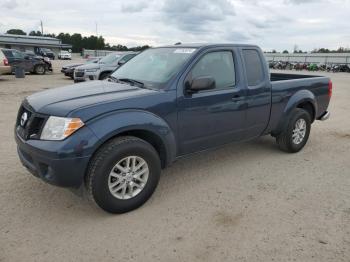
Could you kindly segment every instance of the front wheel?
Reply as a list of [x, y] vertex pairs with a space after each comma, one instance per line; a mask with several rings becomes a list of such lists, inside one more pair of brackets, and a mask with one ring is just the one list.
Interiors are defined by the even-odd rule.
[[44, 65], [38, 64], [40, 65], [35, 66], [34, 72], [37, 74], [42, 75], [44, 75], [46, 73], [46, 69]]
[[310, 114], [306, 111], [299, 108], [295, 108], [291, 114], [291, 117], [287, 126], [285, 130], [276, 137], [276, 140], [281, 150], [292, 153], [298, 152], [304, 147], [308, 140], [311, 128], [311, 118]]
[[135, 209], [142, 205], [150, 198], [157, 186], [160, 176], [161, 168], [159, 156], [156, 150], [147, 142], [135, 137], [128, 136], [124, 137], [119, 137], [108, 142], [95, 154], [90, 164], [86, 179], [86, 184], [90, 197], [97, 205], [106, 211], [112, 213], [124, 213]]

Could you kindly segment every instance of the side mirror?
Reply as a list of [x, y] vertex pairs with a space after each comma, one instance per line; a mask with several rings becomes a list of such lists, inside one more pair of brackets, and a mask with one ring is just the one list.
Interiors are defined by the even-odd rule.
[[195, 93], [200, 91], [207, 90], [215, 89], [216, 85], [215, 80], [213, 77], [209, 76], [203, 76], [195, 78], [194, 78], [191, 83], [190, 82], [187, 88], [186, 86], [187, 92], [191, 93]]
[[24, 59], [29, 60], [30, 58], [30, 56], [26, 55], [25, 54]]
[[126, 63], [126, 61], [124, 60], [120, 60], [119, 62], [118, 60], [118, 65], [120, 65], [120, 66]]

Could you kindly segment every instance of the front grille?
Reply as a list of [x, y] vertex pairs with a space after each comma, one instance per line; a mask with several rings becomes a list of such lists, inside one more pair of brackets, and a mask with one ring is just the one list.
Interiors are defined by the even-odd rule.
[[30, 107], [23, 104], [20, 108], [18, 114], [16, 124], [16, 130], [20, 137], [25, 140], [32, 139], [39, 139], [42, 129], [47, 118], [47, 116], [39, 114], [35, 112]]
[[84, 72], [82, 72], [76, 71], [75, 74], [77, 77], [83, 77], [84, 76]]

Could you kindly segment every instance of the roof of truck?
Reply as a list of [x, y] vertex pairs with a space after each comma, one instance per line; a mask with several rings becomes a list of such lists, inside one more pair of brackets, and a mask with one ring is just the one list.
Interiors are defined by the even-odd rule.
[[254, 48], [258, 47], [257, 45], [245, 44], [241, 44], [223, 43], [177, 43], [173, 45], [160, 46], [163, 47], [170, 47], [189, 48], [196, 48], [213, 47], [220, 46], [246, 47], [254, 47]]

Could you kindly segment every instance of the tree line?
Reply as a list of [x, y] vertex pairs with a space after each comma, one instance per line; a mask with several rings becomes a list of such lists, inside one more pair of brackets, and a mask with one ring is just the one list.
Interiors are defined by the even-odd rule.
[[[350, 53], [350, 48], [339, 47], [339, 48], [335, 50], [331, 50], [326, 48], [321, 48], [312, 50], [311, 53]], [[299, 50], [295, 50], [291, 53], [297, 54], [308, 53], [305, 51]], [[273, 51], [265, 52], [266, 53], [281, 53], [275, 50], [271, 50]], [[283, 54], [289, 54], [289, 51], [287, 50], [282, 51]]]
[[[52, 34], [43, 34], [39, 31], [30, 31], [28, 35], [31, 36], [39, 36], [52, 37], [60, 39], [64, 44], [68, 44], [72, 45], [72, 52], [80, 52], [84, 49], [101, 50], [124, 51], [141, 51], [151, 47], [147, 45], [142, 46], [138, 46], [129, 48], [126, 46], [118, 44], [119, 45], [111, 45], [105, 42], [105, 39], [101, 36], [98, 37], [93, 35], [88, 36], [83, 36], [79, 33], [70, 34], [68, 33], [59, 33], [58, 35]], [[20, 29], [11, 29], [6, 32], [8, 34], [23, 35], [27, 35], [27, 33]]]

